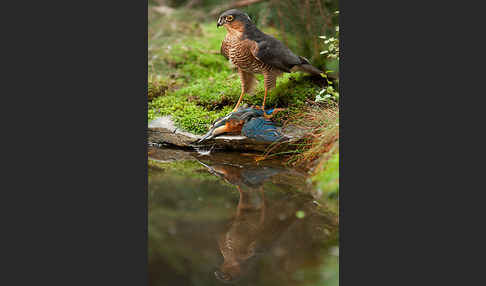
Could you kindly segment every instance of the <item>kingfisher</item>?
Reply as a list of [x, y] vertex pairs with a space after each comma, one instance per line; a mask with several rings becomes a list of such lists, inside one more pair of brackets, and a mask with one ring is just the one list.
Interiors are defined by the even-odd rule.
[[278, 141], [284, 137], [278, 130], [276, 125], [269, 119], [276, 114], [276, 112], [284, 110], [283, 108], [278, 108], [266, 110], [258, 109], [251, 107], [240, 108], [236, 111], [232, 112], [225, 116], [217, 119], [213, 124], [209, 131], [200, 139], [196, 142], [199, 143], [225, 133], [240, 134], [249, 138], [252, 138], [258, 141], [271, 142]]

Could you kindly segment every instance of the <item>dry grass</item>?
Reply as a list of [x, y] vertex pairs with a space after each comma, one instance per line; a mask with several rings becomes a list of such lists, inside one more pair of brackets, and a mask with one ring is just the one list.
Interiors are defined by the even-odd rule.
[[316, 196], [326, 198], [338, 198], [339, 192], [339, 109], [336, 102], [331, 104], [327, 103], [327, 106], [315, 106], [310, 107], [303, 113], [292, 119], [292, 123], [297, 125], [307, 132], [298, 154], [291, 156], [288, 162], [293, 165], [305, 168], [309, 170], [311, 174], [311, 179], [316, 188]]
[[264, 155], [258, 159], [263, 160], [278, 156], [284, 156], [287, 164], [292, 166], [310, 170], [314, 175], [322, 171], [325, 167], [327, 161], [335, 154], [339, 153], [339, 108], [337, 103], [331, 101], [319, 104], [308, 100], [309, 105], [284, 120], [283, 125], [292, 125], [296, 126], [303, 131], [302, 139], [295, 143], [296, 148], [289, 151], [279, 152], [281, 143], [277, 142], [269, 146]]
[[314, 105], [309, 107], [301, 113], [296, 115], [289, 119], [287, 124], [293, 124], [305, 131], [305, 135], [300, 144], [298, 154], [289, 158], [288, 163], [293, 165], [312, 169], [316, 172], [320, 170], [324, 164], [331, 156], [339, 151], [339, 109], [336, 103], [326, 103], [325, 106], [321, 105]]
[[[280, 143], [270, 146], [263, 156], [259, 157], [257, 161], [268, 159], [275, 156], [283, 156], [289, 165], [307, 170], [316, 189], [316, 196], [324, 199], [338, 198], [339, 194], [339, 109], [337, 103], [331, 101], [323, 104], [317, 104], [313, 102], [297, 114], [286, 120], [284, 124], [291, 124], [299, 127], [304, 133], [303, 139], [297, 142], [296, 150], [281, 152], [277, 151]], [[337, 210], [338, 206], [334, 204]]]

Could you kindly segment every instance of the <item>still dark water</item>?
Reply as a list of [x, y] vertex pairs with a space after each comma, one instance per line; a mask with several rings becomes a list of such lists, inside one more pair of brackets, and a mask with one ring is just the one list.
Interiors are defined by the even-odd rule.
[[202, 286], [231, 284], [238, 285], [331, 285], [338, 285], [338, 219], [336, 214], [329, 210], [327, 202], [317, 198], [307, 180], [306, 174], [297, 170], [284, 167], [280, 162], [265, 161], [255, 164], [255, 155], [247, 154], [218, 153], [203, 155], [193, 152], [149, 147], [149, 231], [149, 285], [198, 285]]

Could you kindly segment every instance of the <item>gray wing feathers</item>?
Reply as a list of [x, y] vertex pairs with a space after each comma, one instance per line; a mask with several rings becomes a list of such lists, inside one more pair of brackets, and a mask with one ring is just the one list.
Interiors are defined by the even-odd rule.
[[296, 65], [302, 64], [302, 60], [289, 49], [282, 43], [276, 39], [268, 37], [266, 39], [258, 43], [258, 51], [256, 57], [266, 64], [273, 66], [289, 73], [292, 67]]

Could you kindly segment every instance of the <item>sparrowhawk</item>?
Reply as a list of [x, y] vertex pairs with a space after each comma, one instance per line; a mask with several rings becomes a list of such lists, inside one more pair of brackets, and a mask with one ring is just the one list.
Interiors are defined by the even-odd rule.
[[242, 91], [238, 101], [233, 111], [237, 111], [245, 93], [251, 92], [257, 83], [255, 73], [263, 74], [264, 80], [265, 93], [261, 109], [264, 110], [266, 97], [269, 90], [275, 87], [277, 77], [285, 72], [289, 72], [301, 71], [318, 75], [323, 72], [312, 66], [306, 58], [295, 55], [292, 51], [281, 42], [275, 38], [260, 31], [246, 13], [240, 11], [235, 9], [231, 9], [221, 14], [217, 23], [217, 27], [223, 26], [227, 29], [227, 33], [222, 43], [221, 52], [231, 63], [237, 67], [241, 82]]

